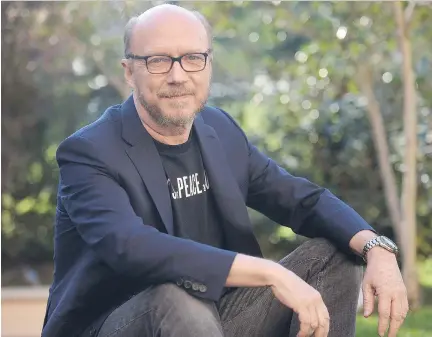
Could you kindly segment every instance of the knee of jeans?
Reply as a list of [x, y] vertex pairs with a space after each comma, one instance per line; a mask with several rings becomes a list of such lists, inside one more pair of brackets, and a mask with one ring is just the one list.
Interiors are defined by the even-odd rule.
[[[363, 266], [356, 262], [353, 255], [349, 256], [347, 252], [344, 252], [338, 249], [333, 245], [326, 250], [329, 252], [327, 256], [328, 257], [326, 269], [330, 272], [334, 274], [338, 274], [340, 282], [351, 285], [352, 289], [358, 289], [360, 288], [363, 276]], [[325, 245], [332, 245], [329, 242]]]
[[328, 240], [324, 238], [314, 238], [308, 240], [298, 248], [304, 250], [304, 254], [313, 257], [321, 259], [330, 259], [333, 255], [338, 254], [342, 254], [335, 245]]
[[307, 256], [310, 258], [319, 259], [327, 263], [327, 268], [332, 265], [332, 270], [336, 270], [344, 274], [351, 282], [361, 282], [363, 269], [352, 257], [349, 257], [347, 253], [340, 250], [330, 241], [324, 238], [313, 238], [302, 244], [298, 249], [302, 249], [302, 256]]
[[315, 238], [309, 240], [302, 245], [305, 249], [309, 251], [309, 255], [315, 256], [317, 258], [323, 258], [331, 262], [335, 262], [338, 264], [346, 264], [354, 268], [358, 266], [354, 261], [353, 256], [349, 256], [348, 253], [341, 250], [334, 244], [328, 240], [324, 238]]
[[179, 333], [176, 335], [195, 336], [195, 334], [213, 332], [208, 336], [219, 336], [218, 333], [222, 331], [218, 317], [219, 317], [216, 307], [213, 302], [203, 300], [195, 297], [189, 294], [184, 290], [173, 284], [165, 284], [157, 287], [156, 294], [154, 301], [155, 314], [158, 321], [162, 322], [162, 329], [175, 329]]

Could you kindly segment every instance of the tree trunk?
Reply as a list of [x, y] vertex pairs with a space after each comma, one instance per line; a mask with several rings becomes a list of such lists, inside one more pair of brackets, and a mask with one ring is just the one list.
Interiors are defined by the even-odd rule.
[[380, 107], [373, 90], [373, 85], [372, 70], [370, 64], [359, 66], [358, 72], [359, 76], [359, 85], [360, 89], [367, 99], [367, 107], [368, 117], [372, 130], [372, 137], [377, 154], [380, 174], [383, 185], [386, 203], [388, 211], [398, 244], [402, 245], [401, 229], [400, 228], [401, 220], [400, 207], [396, 179], [389, 158], [389, 150], [385, 128]]
[[417, 120], [416, 97], [414, 74], [412, 66], [412, 51], [410, 39], [409, 26], [405, 19], [402, 4], [400, 1], [394, 3], [395, 16], [397, 25], [400, 50], [403, 57], [402, 70], [403, 76], [404, 98], [403, 110], [405, 139], [404, 168], [401, 199], [402, 231], [403, 276], [407, 288], [410, 307], [414, 309], [419, 307], [420, 302], [418, 278], [416, 270], [416, 254], [417, 250], [416, 229], [416, 208], [417, 186], [416, 172], [417, 142]]

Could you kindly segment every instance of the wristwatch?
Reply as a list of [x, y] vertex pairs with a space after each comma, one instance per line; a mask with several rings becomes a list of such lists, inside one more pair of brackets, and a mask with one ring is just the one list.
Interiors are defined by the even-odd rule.
[[362, 257], [365, 262], [367, 262], [367, 253], [373, 248], [377, 246], [381, 247], [392, 253], [396, 255], [398, 255], [399, 250], [397, 246], [392, 240], [385, 236], [377, 236], [366, 243], [363, 249], [362, 253]]

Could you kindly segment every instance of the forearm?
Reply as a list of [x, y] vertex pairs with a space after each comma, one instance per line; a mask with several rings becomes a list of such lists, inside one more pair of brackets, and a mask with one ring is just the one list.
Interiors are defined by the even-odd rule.
[[237, 254], [232, 265], [226, 281], [226, 287], [258, 287], [272, 285], [275, 276], [279, 271], [283, 267], [273, 261], [241, 254]]
[[365, 230], [373, 231], [372, 227], [353, 209], [329, 191], [305, 179], [291, 175], [266, 156], [259, 151], [254, 146], [250, 145], [250, 183], [248, 192], [247, 205], [280, 224], [291, 227], [295, 233], [311, 238], [324, 237], [346, 252], [350, 251], [349, 242], [356, 233]]

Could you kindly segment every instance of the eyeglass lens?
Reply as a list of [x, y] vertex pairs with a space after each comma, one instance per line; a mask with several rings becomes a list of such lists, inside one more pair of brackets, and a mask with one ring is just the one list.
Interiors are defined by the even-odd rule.
[[[173, 61], [170, 57], [166, 56], [153, 56], [147, 59], [147, 67], [149, 72], [154, 73], [161, 73], [168, 72], [170, 69]], [[189, 54], [181, 57], [181, 64], [182, 68], [186, 71], [199, 71], [204, 69], [206, 63], [206, 59], [204, 55], [200, 54]]]

